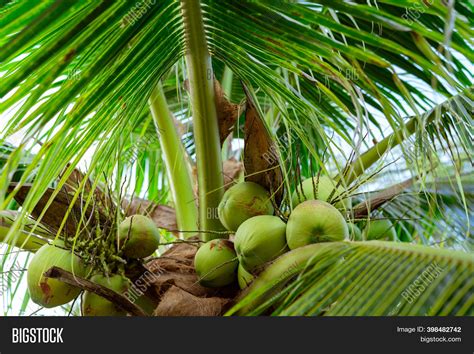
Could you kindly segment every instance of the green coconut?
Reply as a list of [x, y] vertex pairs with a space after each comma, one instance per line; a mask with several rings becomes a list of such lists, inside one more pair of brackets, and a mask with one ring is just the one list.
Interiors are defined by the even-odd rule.
[[240, 289], [243, 289], [247, 287], [253, 281], [255, 277], [250, 273], [240, 264], [239, 263], [237, 276], [238, 278], [238, 282]]
[[285, 237], [286, 225], [279, 217], [268, 215], [263, 215], [250, 218], [241, 224], [236, 233], [234, 242], [236, 251], [240, 262], [245, 269], [250, 272], [261, 265], [274, 259], [283, 253], [288, 250]]
[[158, 229], [150, 218], [142, 215], [134, 215], [126, 218], [119, 226], [118, 234], [119, 236], [119, 243], [122, 248], [122, 251], [125, 256], [131, 258], [144, 258], [153, 254], [159, 246], [160, 238], [160, 234]]
[[[331, 200], [335, 200], [340, 195], [344, 193], [345, 191], [342, 185], [337, 186], [337, 182], [333, 181], [329, 176], [319, 176], [319, 181], [317, 176], [315, 177], [306, 179], [301, 184], [297, 186], [297, 191], [295, 190], [292, 195], [292, 205], [295, 207], [302, 202], [308, 200], [313, 200], [315, 199], [325, 201], [331, 196]], [[346, 210], [351, 208], [351, 198], [345, 198], [345, 199], [337, 201], [334, 205], [337, 209]], [[315, 195], [314, 191], [316, 191], [316, 199]]]
[[237, 274], [238, 261], [234, 246], [231, 241], [224, 239], [214, 239], [202, 245], [196, 253], [194, 260], [195, 269], [201, 285], [212, 288], [221, 287], [228, 285], [235, 281]]
[[362, 233], [359, 227], [353, 223], [349, 222], [347, 224], [348, 226], [350, 239], [354, 241], [361, 241], [362, 239]]
[[33, 302], [46, 308], [50, 308], [66, 304], [77, 297], [80, 293], [81, 289], [52, 278], [48, 278], [44, 276], [44, 272], [55, 266], [72, 273], [83, 278], [86, 274], [86, 268], [80, 258], [69, 251], [56, 246], [47, 244], [41, 247], [35, 254], [28, 266], [27, 275], [27, 284], [30, 295]]
[[368, 220], [365, 228], [363, 233], [364, 239], [369, 240], [380, 240], [384, 239], [393, 241], [397, 239], [397, 235], [394, 227], [391, 221], [387, 219], [378, 219], [374, 220]]
[[261, 215], [271, 215], [275, 212], [270, 199], [270, 195], [263, 187], [256, 183], [250, 182], [241, 182], [230, 188], [225, 192], [218, 208], [218, 213], [221, 223], [230, 231], [236, 231], [241, 224], [246, 220], [254, 216]]
[[[83, 316], [125, 316], [127, 313], [108, 300], [100, 296], [88, 291], [85, 291], [82, 301], [82, 312]], [[124, 294], [129, 288], [130, 282], [126, 277], [117, 274], [109, 277], [101, 274], [95, 274], [90, 280], [97, 284], [112, 290], [120, 294]]]
[[341, 241], [349, 237], [349, 232], [347, 224], [342, 214], [333, 206], [326, 202], [318, 200], [308, 200], [298, 205], [291, 213], [287, 224], [286, 237], [287, 242], [290, 249], [295, 249], [312, 243]]

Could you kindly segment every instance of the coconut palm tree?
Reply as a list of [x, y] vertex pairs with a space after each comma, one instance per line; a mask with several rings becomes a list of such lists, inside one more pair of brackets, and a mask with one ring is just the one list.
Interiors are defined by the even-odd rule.
[[[26, 269], [29, 256], [21, 257], [19, 251], [31, 252], [57, 237], [80, 241], [84, 235], [114, 233], [119, 222], [131, 210], [152, 215], [166, 242], [198, 242], [229, 236], [215, 212], [227, 186], [243, 178], [259, 183], [270, 191], [277, 214], [285, 219], [293, 208], [291, 198], [306, 177], [330, 175], [353, 201], [345, 216], [347, 220], [363, 224], [373, 219], [391, 219], [397, 234], [395, 241], [328, 242], [315, 244], [290, 251], [266, 266], [246, 290], [234, 296], [229, 314], [328, 315], [474, 315], [472, 212], [468, 209], [474, 200], [472, 160], [474, 9], [467, 0], [422, 2], [417, 0], [343, 1], [246, 1], [180, 0], [99, 2], [59, 1], [3, 2], [0, 20], [1, 123], [0, 188], [0, 238], [5, 242], [2, 273], [18, 261]], [[22, 281], [6, 279], [4, 312], [10, 314]], [[30, 298], [26, 291], [19, 312], [26, 310]], [[73, 304], [63, 310], [76, 311]], [[431, 271], [429, 281], [422, 276]]]

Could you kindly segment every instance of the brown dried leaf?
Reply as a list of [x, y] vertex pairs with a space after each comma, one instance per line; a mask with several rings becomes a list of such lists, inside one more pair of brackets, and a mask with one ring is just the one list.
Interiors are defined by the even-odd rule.
[[[244, 169], [244, 166], [242, 162], [238, 161], [233, 157], [223, 162], [224, 191], [228, 189], [238, 182], [240, 176]], [[198, 187], [197, 183], [193, 183], [193, 191], [196, 202], [198, 202]], [[197, 167], [193, 166], [192, 168], [193, 180], [196, 181], [198, 180], [198, 176]]]
[[[67, 212], [68, 208], [86, 175], [76, 168], [71, 173], [45, 214], [42, 218], [41, 222], [52, 230], [57, 232]], [[95, 217], [91, 217], [92, 212], [98, 212], [101, 223], [108, 219], [106, 213], [97, 201], [104, 202], [108, 201], [104, 193], [99, 188], [95, 188], [94, 193], [93, 205], [89, 206], [84, 214], [84, 204], [81, 200], [81, 196], [76, 200], [75, 204], [72, 208], [62, 232], [67, 236], [72, 236], [76, 233], [77, 227], [82, 215], [84, 220], [88, 220], [90, 226], [94, 226], [97, 221]], [[36, 220], [40, 216], [49, 200], [56, 190], [50, 187], [43, 195], [31, 214]], [[32, 185], [32, 184], [24, 184], [13, 198], [22, 206]], [[88, 179], [82, 187], [83, 193], [82, 198], [86, 198], [91, 192], [93, 187], [92, 182]], [[59, 177], [61, 179], [63, 175], [70, 166], [69, 163], [63, 170]], [[10, 193], [18, 185], [12, 182], [9, 189]]]
[[162, 205], [157, 204], [144, 199], [138, 198], [133, 198], [131, 201], [125, 200], [122, 202], [122, 206], [125, 211], [126, 216], [130, 216], [136, 214], [146, 215], [152, 219], [157, 227], [168, 230], [173, 232], [177, 232], [178, 228], [176, 218], [176, 214], [174, 209], [168, 206]]
[[[161, 256], [148, 262], [146, 268], [158, 275], [154, 283], [156, 293], [160, 294], [164, 294], [171, 286], [175, 286], [195, 296], [208, 297], [218, 296], [223, 297], [231, 297], [235, 296], [237, 289], [233, 286], [217, 289], [209, 288], [201, 286], [198, 282], [198, 278], [195, 272], [194, 265], [194, 257], [197, 250], [198, 243], [194, 243], [183, 242], [174, 245], [170, 248]], [[197, 241], [198, 237], [192, 237], [187, 241]]]
[[220, 140], [221, 146], [225, 140], [233, 131], [237, 120], [240, 114], [244, 108], [243, 105], [234, 104], [229, 101], [225, 96], [224, 92], [218, 80], [214, 79], [215, 101], [218, 120], [219, 126]]
[[232, 300], [218, 297], [204, 298], [195, 296], [175, 286], [171, 286], [171, 288], [165, 293], [160, 302], [153, 315], [156, 316], [220, 316], [225, 310], [227, 304]]
[[[51, 204], [44, 213], [40, 222], [57, 232], [61, 225], [74, 196], [74, 192], [67, 192], [64, 187], [57, 194]], [[83, 206], [79, 197], [75, 202], [66, 220], [62, 233], [67, 236], [71, 236], [75, 235], [79, 221], [83, 212]], [[56, 190], [52, 188], [48, 188], [31, 212], [32, 217], [37, 220], [40, 216]], [[22, 206], [31, 188], [31, 184], [25, 184], [19, 188], [14, 197], [17, 202]], [[85, 220], [93, 213], [93, 207], [90, 205], [84, 215]], [[99, 211], [99, 219], [101, 223], [107, 221], [107, 216]], [[18, 183], [11, 183], [9, 187], [9, 192], [13, 191], [16, 187]], [[95, 224], [97, 220], [93, 217], [90, 221], [91, 226]]]
[[[162, 256], [151, 261], [146, 265], [150, 269], [158, 269], [171, 272], [190, 273], [194, 273], [194, 268], [193, 263], [195, 254], [198, 248], [198, 243], [181, 242], [174, 245], [164, 252]], [[190, 241], [197, 241], [197, 237], [192, 237], [187, 240]]]
[[[243, 111], [245, 104], [236, 104], [232, 103], [226, 98], [221, 86], [218, 80], [214, 79], [215, 102], [219, 128], [220, 141], [221, 147], [225, 140], [232, 132], [234, 130], [235, 124], [241, 112]], [[189, 92], [189, 81], [185, 79], [184, 84], [184, 88]]]
[[157, 280], [153, 285], [157, 294], [164, 294], [171, 286], [175, 286], [195, 296], [208, 297], [213, 295], [217, 292], [201, 286], [198, 282], [198, 278], [196, 274], [190, 274], [175, 272], [173, 273], [165, 273], [160, 275]]
[[179, 243], [170, 248], [160, 257], [151, 261], [147, 264], [147, 268], [159, 275], [154, 284], [157, 293], [162, 294], [166, 292], [172, 284], [196, 296], [207, 296], [210, 290], [199, 285], [197, 276], [195, 272], [193, 263], [195, 254], [197, 250], [197, 245], [185, 243]]
[[[68, 177], [65, 183], [62, 188], [67, 192], [72, 195], [78, 191], [81, 186], [81, 184], [86, 177], [86, 175], [82, 172], [79, 169], [75, 168]], [[97, 185], [94, 190], [94, 196], [93, 196], [96, 208], [106, 208], [106, 206], [114, 208], [115, 206], [110, 197]], [[87, 180], [82, 187], [83, 194], [83, 198], [87, 198], [91, 193], [93, 188], [93, 184], [88, 177]], [[59, 177], [61, 178], [63, 173], [65, 173], [69, 166], [68, 164]], [[106, 213], [103, 209], [102, 212], [104, 214]]]
[[245, 180], [257, 183], [269, 190], [275, 196], [275, 200], [278, 205], [281, 201], [283, 193], [283, 178], [280, 166], [280, 159], [277, 153], [278, 151], [277, 147], [272, 139], [264, 122], [260, 116], [251, 96], [247, 88], [243, 85], [244, 90], [247, 98], [247, 102], [244, 131], [244, 139], [245, 143], [244, 152], [244, 163], [246, 176]]
[[[220, 289], [212, 289], [201, 286], [198, 282], [198, 278], [194, 269], [194, 257], [197, 250], [197, 244], [185, 243], [180, 243], [173, 246], [165, 252], [162, 256], [147, 263], [147, 268], [153, 271], [157, 276], [154, 284], [155, 290], [158, 295], [160, 302], [154, 313], [155, 316], [216, 316], [221, 315], [224, 311], [226, 306], [237, 293], [236, 287], [228, 287]], [[197, 236], [189, 239], [191, 241], [197, 241]]]
[[[73, 193], [77, 191], [85, 177], [85, 176], [81, 171], [76, 168], [71, 173], [68, 177], [64, 185], [63, 189], [68, 192]], [[84, 187], [84, 191], [85, 191], [87, 195], [92, 189], [92, 184], [90, 180], [89, 179], [85, 182]], [[60, 175], [59, 178], [62, 178], [63, 175], [69, 167], [69, 163]]]
[[241, 174], [244, 169], [243, 164], [242, 162], [238, 161], [233, 157], [231, 157], [231, 158], [223, 162], [224, 185], [225, 189], [226, 190], [236, 183], [238, 181]]

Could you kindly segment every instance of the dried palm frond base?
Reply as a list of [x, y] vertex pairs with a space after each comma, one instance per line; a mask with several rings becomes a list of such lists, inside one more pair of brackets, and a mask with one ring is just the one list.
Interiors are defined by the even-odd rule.
[[53, 278], [96, 294], [112, 302], [119, 308], [125, 311], [132, 316], [218, 316], [223, 314], [231, 307], [239, 292], [238, 286], [234, 284], [227, 287], [217, 289], [207, 288], [200, 285], [194, 269], [194, 256], [197, 250], [195, 245], [183, 242], [173, 246], [164, 253], [161, 257], [150, 260], [144, 265], [138, 262], [128, 269], [126, 275], [132, 280], [133, 285], [126, 294], [120, 294], [101, 285], [97, 284], [54, 266], [44, 273], [46, 277]]
[[218, 316], [224, 313], [232, 304], [233, 300], [239, 291], [238, 287], [234, 285], [218, 289], [207, 288], [202, 286], [198, 283], [198, 278], [194, 270], [194, 256], [197, 250], [195, 245], [187, 243], [181, 243], [173, 246], [160, 257], [152, 260], [145, 265], [154, 275], [153, 280], [150, 285], [158, 301], [158, 305], [153, 313], [154, 316]]

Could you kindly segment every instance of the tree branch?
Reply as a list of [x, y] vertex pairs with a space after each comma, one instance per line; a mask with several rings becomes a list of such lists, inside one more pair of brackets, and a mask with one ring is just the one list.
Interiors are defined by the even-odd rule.
[[360, 203], [353, 208], [353, 214], [355, 219], [359, 218], [366, 217], [374, 210], [378, 209], [386, 203], [402, 193], [408, 188], [412, 186], [417, 179], [418, 178], [411, 178], [399, 183], [391, 186], [377, 193], [376, 193], [367, 200]]
[[75, 275], [58, 267], [53, 266], [43, 274], [47, 277], [56, 279], [70, 285], [75, 286], [87, 291], [92, 292], [112, 302], [123, 310], [135, 316], [147, 316], [147, 314], [139, 307], [130, 301], [124, 296], [112, 290]]

